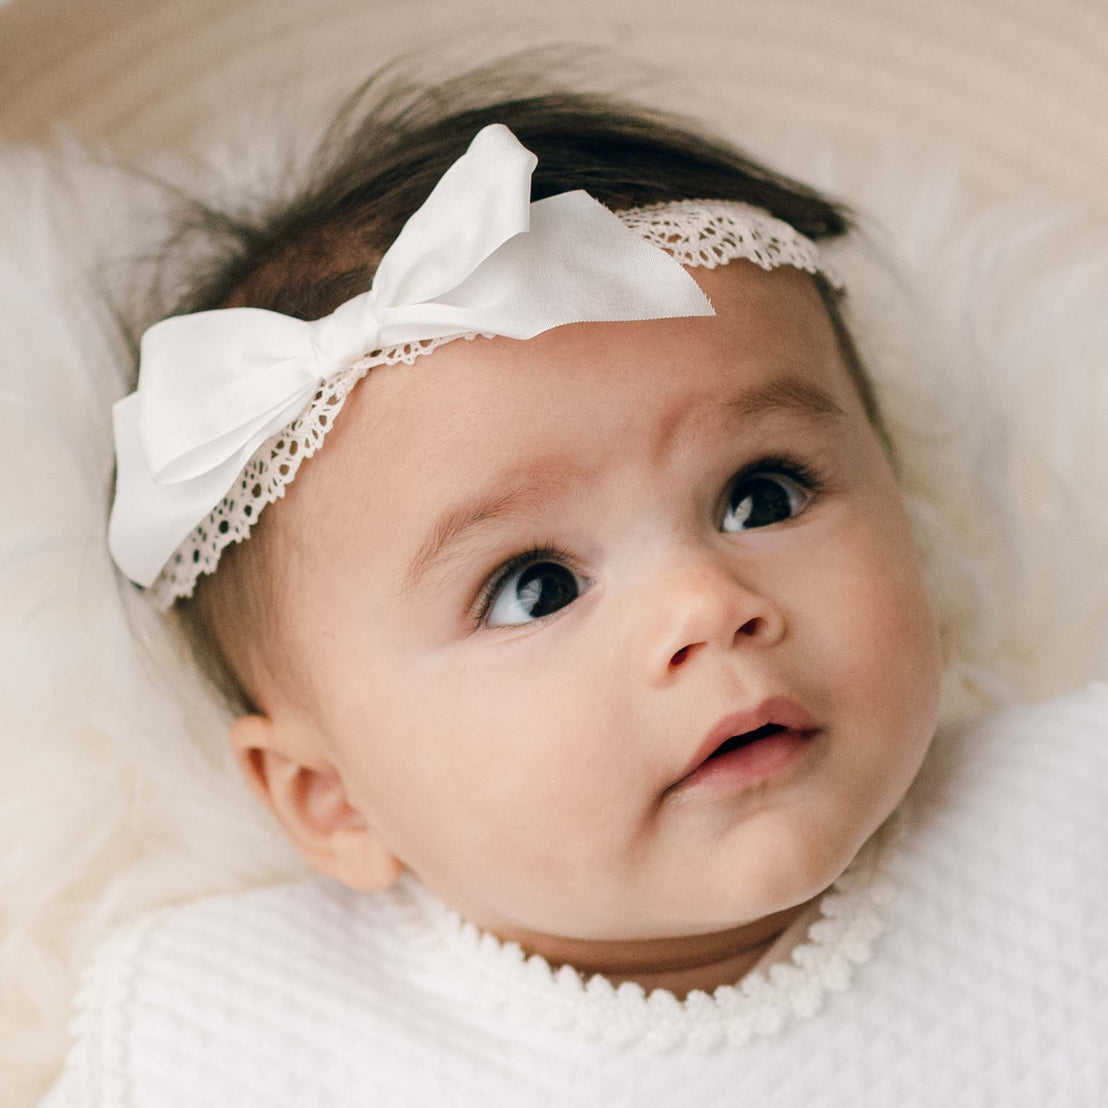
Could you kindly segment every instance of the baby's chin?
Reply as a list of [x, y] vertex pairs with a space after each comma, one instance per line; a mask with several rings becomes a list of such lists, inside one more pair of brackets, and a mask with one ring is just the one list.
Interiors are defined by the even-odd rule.
[[776, 920], [782, 927], [794, 917], [827, 892], [850, 866], [869, 838], [834, 849], [802, 848], [777, 853], [777, 865], [718, 867], [702, 874], [700, 880], [678, 888], [670, 881], [666, 896], [645, 896], [637, 912], [632, 897], [617, 908], [600, 907], [594, 914], [572, 916], [554, 912], [543, 922], [521, 930], [571, 942], [649, 942], [701, 936], [746, 929], [757, 931], [762, 923]]
[[729, 853], [723, 848], [705, 868], [699, 889], [692, 887], [672, 906], [677, 910], [654, 935], [696, 934], [749, 924], [807, 905], [827, 892], [852, 865], [871, 838], [883, 838], [895, 804], [877, 811], [865, 824], [846, 819], [831, 827], [815, 823], [808, 834], [767, 826], [761, 835], [750, 836], [742, 849]]

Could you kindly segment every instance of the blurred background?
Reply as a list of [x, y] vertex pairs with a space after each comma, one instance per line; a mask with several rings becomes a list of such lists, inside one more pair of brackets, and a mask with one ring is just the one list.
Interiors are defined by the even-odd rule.
[[400, 55], [448, 51], [475, 62], [525, 46], [569, 41], [615, 48], [627, 57], [665, 70], [666, 104], [733, 125], [753, 149], [774, 148], [783, 129], [797, 136], [832, 135], [838, 149], [863, 155], [896, 140], [919, 152], [955, 152], [971, 187], [993, 200], [1027, 189], [1080, 198], [1108, 220], [1108, 6], [1099, 0], [773, 0], [544, 0], [540, 3], [517, 0], [7, 0], [0, 9], [0, 141], [38, 141], [61, 125], [85, 141], [106, 142], [125, 155], [153, 144], [187, 148], [203, 144], [231, 111], [285, 86], [307, 101], [324, 102], [381, 61]]

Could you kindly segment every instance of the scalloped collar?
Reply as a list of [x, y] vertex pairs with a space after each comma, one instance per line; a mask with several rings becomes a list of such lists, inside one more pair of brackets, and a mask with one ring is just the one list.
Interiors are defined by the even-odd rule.
[[539, 953], [528, 957], [516, 942], [504, 942], [466, 920], [407, 873], [401, 880], [435, 936], [444, 974], [459, 979], [465, 988], [494, 1007], [506, 1009], [518, 1017], [617, 1048], [640, 1042], [647, 1050], [660, 1052], [682, 1046], [705, 1052], [726, 1042], [741, 1046], [757, 1035], [775, 1035], [795, 1019], [810, 1018], [822, 1008], [826, 992], [848, 989], [855, 966], [870, 959], [875, 940], [884, 928], [884, 909], [896, 893], [884, 873], [903, 833], [904, 816], [899, 809], [867, 843], [819, 902], [818, 918], [808, 927], [806, 939], [781, 951], [787, 960], [766, 959], [734, 985], [722, 985], [710, 993], [693, 989], [683, 1001], [665, 987], [646, 991], [634, 981], [616, 985], [599, 973], [587, 978], [568, 963], [555, 970]]

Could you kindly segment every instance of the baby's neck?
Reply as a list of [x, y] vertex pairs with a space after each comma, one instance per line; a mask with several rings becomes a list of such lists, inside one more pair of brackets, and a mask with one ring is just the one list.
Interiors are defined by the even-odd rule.
[[615, 985], [628, 981], [636, 982], [648, 992], [656, 988], [666, 988], [682, 1001], [693, 989], [711, 993], [721, 985], [734, 985], [754, 967], [788, 928], [818, 902], [818, 898], [746, 925], [720, 932], [671, 938], [625, 941], [560, 940], [548, 945], [533, 941], [524, 944], [528, 952], [542, 954], [555, 970], [566, 962], [582, 973], [585, 981], [594, 974], [602, 974]]

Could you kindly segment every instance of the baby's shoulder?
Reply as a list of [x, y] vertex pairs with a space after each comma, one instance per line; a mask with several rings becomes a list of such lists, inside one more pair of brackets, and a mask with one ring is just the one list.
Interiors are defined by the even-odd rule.
[[972, 799], [975, 808], [987, 799], [1007, 805], [1015, 795], [1036, 799], [1043, 808], [1071, 806], [1086, 801], [1099, 811], [1108, 790], [1108, 683], [1095, 681], [1082, 688], [1048, 700], [1006, 706], [983, 716], [963, 720], [940, 729], [920, 775], [920, 794], [941, 792], [946, 803]]
[[909, 852], [913, 868], [952, 888], [961, 886], [965, 896], [1025, 903], [1037, 898], [1052, 909], [1064, 901], [1091, 900], [1108, 909], [1108, 691], [1108, 684], [1098, 682], [1051, 700], [1005, 707], [990, 714], [941, 728], [907, 800], [913, 831]]
[[[911, 1033], [897, 1031], [900, 1041], [919, 1042], [913, 1057], [941, 1066], [952, 1060], [987, 1084], [984, 1067], [1021, 1103], [1046, 1103], [1055, 1076], [1064, 1090], [1099, 1080], [1104, 1038], [1103, 971], [1108, 955], [1108, 751], [1108, 686], [1100, 684], [1047, 701], [1009, 707], [941, 729], [905, 804], [886, 874], [897, 894], [890, 903], [879, 955], [865, 978], [894, 1027], [917, 1000], [918, 1027]], [[980, 1103], [1011, 1103], [1013, 1098], [984, 1095]], [[1092, 1103], [1096, 1099], [1075, 1094], [1064, 1103]]]
[[401, 894], [357, 894], [328, 879], [316, 878], [218, 895], [160, 909], [117, 932], [97, 950], [82, 976], [72, 1029], [75, 1040], [51, 1108], [78, 1103], [113, 1103], [112, 1082], [124, 1082], [134, 1095], [127, 1103], [166, 1105], [184, 1103], [232, 1103], [245, 1106], [299, 1103], [293, 1094], [307, 1073], [332, 1069], [335, 1057], [349, 1056], [356, 1040], [369, 1050], [388, 1015], [373, 996], [398, 984], [418, 961], [418, 952], [403, 948], [405, 900]]
[[245, 978], [253, 974], [258, 980], [283, 978], [297, 964], [310, 962], [316, 970], [326, 970], [331, 963], [340, 963], [346, 973], [345, 951], [375, 948], [388, 932], [388, 919], [397, 909], [391, 897], [358, 894], [327, 878], [312, 878], [217, 894], [158, 909], [122, 928], [97, 950], [85, 975], [85, 986], [98, 977], [109, 981], [117, 973], [133, 973], [137, 966], [152, 976], [165, 971], [193, 981], [220, 976]]

